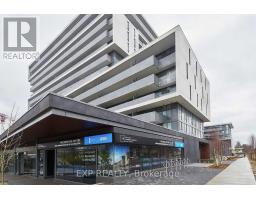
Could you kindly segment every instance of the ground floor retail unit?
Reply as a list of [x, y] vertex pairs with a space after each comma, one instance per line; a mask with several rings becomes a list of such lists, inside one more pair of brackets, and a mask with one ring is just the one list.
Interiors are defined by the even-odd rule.
[[[146, 170], [156, 168], [161, 168], [166, 160], [177, 158], [186, 158], [191, 162], [196, 162], [209, 156], [209, 146], [207, 141], [197, 138], [179, 133], [153, 124], [138, 120], [128, 116], [116, 113], [70, 99], [58, 96], [54, 94], [49, 94], [33, 107], [10, 127], [11, 136], [16, 137], [21, 136], [20, 146], [15, 149], [15, 154], [10, 165], [9, 170], [18, 175], [29, 174], [41, 178], [58, 178], [85, 183], [112, 182], [116, 174], [104, 174], [110, 171], [120, 173], [131, 173], [137, 170]], [[5, 133], [1, 135], [1, 140], [5, 140]]]

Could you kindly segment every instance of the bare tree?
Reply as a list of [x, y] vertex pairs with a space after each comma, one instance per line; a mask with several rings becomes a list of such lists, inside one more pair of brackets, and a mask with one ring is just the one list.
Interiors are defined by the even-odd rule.
[[250, 160], [256, 160], [256, 139], [255, 135], [251, 134], [249, 138], [249, 148], [248, 155]]
[[221, 164], [222, 160], [222, 146], [220, 137], [218, 133], [219, 132], [214, 132], [212, 136], [212, 140], [213, 152], [214, 161], [217, 167], [218, 166]]
[[252, 151], [255, 149], [256, 145], [256, 140], [255, 135], [251, 134], [249, 138], [249, 144], [250, 146]]
[[14, 115], [15, 106], [15, 104], [12, 109], [11, 113], [7, 120], [7, 126], [4, 126], [4, 123], [1, 123], [1, 126], [4, 131], [5, 135], [5, 136], [0, 142], [0, 184], [4, 184], [5, 182], [5, 173], [8, 167], [11, 160], [13, 159], [14, 155], [14, 149], [19, 146], [21, 139], [21, 134], [15, 136], [11, 136], [10, 128], [16, 119], [17, 115], [17, 110], [15, 114]]

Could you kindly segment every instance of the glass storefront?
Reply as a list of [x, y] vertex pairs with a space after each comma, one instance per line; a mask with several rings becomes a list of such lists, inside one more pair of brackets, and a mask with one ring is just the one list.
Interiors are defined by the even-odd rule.
[[183, 148], [168, 147], [162, 146], [154, 146], [136, 145], [132, 145], [128, 146], [124, 145], [115, 145], [114, 148], [115, 148], [114, 155], [115, 161], [114, 166], [114, 170], [125, 170], [131, 172], [132, 172], [136, 170], [145, 170], [163, 167], [164, 162], [167, 160], [174, 158], [179, 158], [183, 157]]
[[37, 160], [36, 149], [34, 148], [28, 148], [28, 151], [27, 149], [24, 151], [20, 152], [16, 152], [15, 156], [13, 161], [15, 170], [12, 171], [19, 175], [26, 174], [36, 176], [36, 158]]
[[129, 146], [123, 145], [114, 145], [114, 167], [113, 169], [114, 171], [119, 170], [127, 170], [125, 171], [129, 170], [129, 162], [130, 164], [129, 160], [130, 159], [129, 157], [129, 153], [130, 149]]
[[[101, 145], [97, 145], [87, 146], [72, 148], [63, 148], [57, 149], [56, 158], [56, 176], [63, 179], [79, 181], [83, 181], [83, 178], [91, 178], [95, 178], [97, 168], [97, 176], [106, 176], [103, 171], [111, 171], [109, 170], [117, 171], [124, 170], [130, 173], [134, 172], [136, 170], [146, 170], [163, 167], [166, 160], [178, 157], [183, 157], [183, 152], [182, 148], [178, 148], [162, 146], [129, 145], [109, 144], [105, 144]], [[78, 176], [81, 172], [85, 174], [85, 177]], [[87, 174], [90, 171], [94, 173]]]
[[114, 157], [113, 156], [113, 144], [106, 144], [104, 145], [99, 145], [97, 148], [97, 170], [112, 170], [113, 168]]
[[36, 173], [36, 152], [25, 152], [24, 155], [24, 172], [22, 173], [27, 174], [34, 175], [35, 177]]
[[56, 158], [57, 165], [56, 166], [56, 176], [63, 179], [72, 180], [80, 179], [83, 178], [79, 176], [78, 173], [83, 173], [91, 171], [87, 174], [87, 178], [92, 178], [96, 176], [95, 174], [96, 170], [96, 148], [92, 146], [88, 147], [87, 146], [85, 147], [67, 148], [57, 149]]
[[[109, 174], [105, 175], [103, 171], [114, 171], [112, 172], [121, 171], [127, 173], [131, 173], [137, 170], [146, 170], [163, 167], [166, 160], [183, 157], [183, 148], [176, 148], [171, 146], [161, 145], [149, 145], [112, 143], [92, 145], [83, 143], [72, 147], [53, 147], [54, 143], [48, 143], [38, 149], [32, 147], [25, 150], [21, 149], [16, 153], [17, 174], [27, 174], [36, 175], [44, 177], [54, 177], [79, 182], [92, 183], [96, 183], [96, 177], [98, 176], [103, 178], [107, 176], [114, 176]], [[95, 140], [91, 140], [90, 143], [97, 141]], [[130, 138], [127, 136], [126, 140]]]
[[44, 176], [44, 161], [45, 163], [44, 159], [45, 161], [44, 155], [45, 155], [43, 150], [40, 150], [39, 153], [39, 171], [38, 175], [40, 176]]

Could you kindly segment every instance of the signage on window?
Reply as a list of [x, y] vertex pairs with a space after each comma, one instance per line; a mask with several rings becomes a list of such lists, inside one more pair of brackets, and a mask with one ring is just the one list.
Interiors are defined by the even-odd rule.
[[88, 136], [84, 137], [84, 145], [90, 145], [99, 144], [112, 143], [112, 133], [108, 133], [104, 134], [91, 136]]
[[175, 147], [180, 148], [184, 148], [184, 143], [179, 141], [175, 141]]

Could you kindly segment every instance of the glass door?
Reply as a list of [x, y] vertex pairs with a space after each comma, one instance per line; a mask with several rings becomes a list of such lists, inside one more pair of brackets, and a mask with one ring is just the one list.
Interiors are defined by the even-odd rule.
[[45, 155], [44, 150], [39, 150], [38, 155], [38, 176], [42, 176], [43, 177], [45, 173], [44, 174], [44, 169]]

